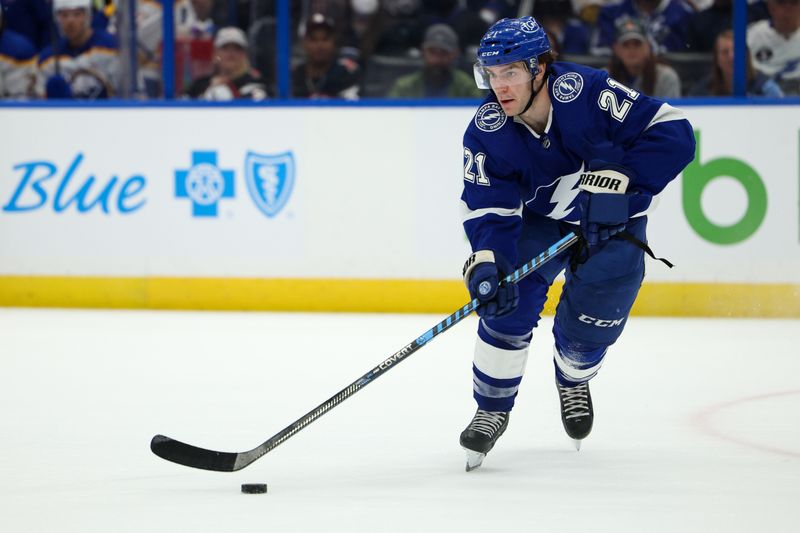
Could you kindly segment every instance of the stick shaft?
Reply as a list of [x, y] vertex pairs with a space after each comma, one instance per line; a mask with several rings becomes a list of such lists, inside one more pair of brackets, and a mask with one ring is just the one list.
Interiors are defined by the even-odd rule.
[[[151, 442], [151, 448], [154, 453], [167, 460], [195, 468], [220, 471], [234, 471], [242, 469], [272, 450], [327, 413], [351, 396], [396, 366], [440, 334], [446, 331], [462, 320], [478, 307], [479, 302], [476, 298], [465, 305], [427, 331], [330, 398], [302, 416], [259, 446], [249, 451], [237, 453], [221, 452], [200, 448], [157, 434]], [[578, 238], [574, 233], [570, 233], [502, 280], [507, 283], [519, 281], [576, 242]]]
[[[478, 299], [474, 299], [459, 309], [411, 342], [345, 388], [285, 428], [262, 445], [264, 455], [285, 441], [299, 431], [329, 411], [364, 387], [396, 366], [437, 336], [446, 331], [472, 313], [479, 305]], [[518, 282], [562, 251], [572, 245], [578, 238], [573, 232], [568, 235], [506, 277], [505, 282]]]

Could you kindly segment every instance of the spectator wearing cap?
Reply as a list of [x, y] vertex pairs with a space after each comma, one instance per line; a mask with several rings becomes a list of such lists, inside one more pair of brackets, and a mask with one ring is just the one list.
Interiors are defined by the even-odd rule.
[[195, 99], [200, 99], [214, 101], [224, 101], [236, 99], [247, 99], [257, 101], [266, 99], [268, 95], [267, 90], [259, 74], [251, 68], [247, 54], [248, 48], [248, 42], [245, 34], [241, 29], [234, 27], [226, 27], [220, 29], [214, 39], [214, 72], [210, 75], [199, 78], [192, 83], [186, 92], [186, 96]]
[[664, 98], [677, 98], [681, 96], [681, 85], [679, 77], [674, 69], [657, 61], [652, 52], [652, 48], [643, 25], [640, 21], [627, 17], [618, 20], [615, 40], [612, 50], [612, 55], [608, 69], [611, 77], [631, 88], [653, 97]]
[[655, 54], [686, 51], [687, 43], [687, 28], [689, 19], [694, 9], [683, 0], [623, 0], [619, 2], [603, 6], [600, 10], [598, 18], [599, 39], [593, 53], [602, 53], [607, 51], [613, 44], [615, 40], [615, 30], [620, 19], [629, 18], [634, 18], [642, 22]]
[[424, 65], [420, 71], [399, 78], [390, 89], [387, 96], [394, 98], [477, 98], [482, 96], [482, 92], [477, 87], [472, 77], [455, 67], [455, 63], [459, 56], [458, 38], [454, 30], [445, 24], [434, 24], [427, 29], [422, 44], [422, 54]]
[[333, 20], [320, 13], [315, 13], [308, 19], [302, 44], [305, 55], [305, 61], [295, 67], [292, 72], [292, 96], [299, 98], [339, 98], [354, 100], [359, 99], [359, 86], [361, 75], [361, 70], [357, 62], [350, 57], [340, 57], [336, 39], [336, 28]]
[[426, 0], [422, 3], [422, 15], [420, 20], [425, 28], [441, 23], [446, 24], [453, 29], [458, 37], [462, 50], [471, 49], [477, 46], [493, 21], [494, 17], [503, 13], [515, 16], [513, 8], [509, 9], [506, 1], [470, 0], [466, 2], [459, 0]]

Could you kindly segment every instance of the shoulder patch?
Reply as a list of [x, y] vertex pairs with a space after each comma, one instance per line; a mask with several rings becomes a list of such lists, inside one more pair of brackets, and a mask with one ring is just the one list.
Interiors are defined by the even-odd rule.
[[565, 103], [575, 100], [580, 94], [584, 85], [583, 79], [581, 75], [575, 72], [568, 72], [558, 77], [553, 84], [552, 93], [554, 98], [560, 102]]
[[500, 129], [505, 123], [507, 119], [507, 115], [503, 111], [501, 106], [495, 102], [490, 102], [481, 106], [477, 112], [474, 120], [475, 124], [481, 131], [490, 132]]

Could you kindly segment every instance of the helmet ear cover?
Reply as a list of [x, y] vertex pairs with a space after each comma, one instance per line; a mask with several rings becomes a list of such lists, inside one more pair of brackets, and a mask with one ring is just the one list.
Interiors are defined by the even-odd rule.
[[539, 66], [538, 57], [532, 57], [528, 59], [526, 66], [531, 73], [533, 79], [538, 75], [540, 70]]

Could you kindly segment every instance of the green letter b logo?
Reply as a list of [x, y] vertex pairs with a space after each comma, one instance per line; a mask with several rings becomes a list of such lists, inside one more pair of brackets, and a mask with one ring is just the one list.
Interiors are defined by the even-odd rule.
[[[733, 244], [746, 240], [759, 228], [765, 217], [767, 208], [767, 193], [763, 182], [757, 172], [746, 163], [738, 159], [723, 157], [712, 160], [704, 164], [700, 162], [700, 152], [701, 138], [700, 131], [696, 131], [696, 151], [694, 160], [687, 166], [683, 173], [683, 206], [689, 224], [701, 237], [710, 242], [723, 245]], [[731, 177], [742, 185], [747, 195], [747, 208], [743, 216], [732, 225], [722, 226], [713, 223], [703, 212], [701, 197], [706, 186], [718, 177]]]

